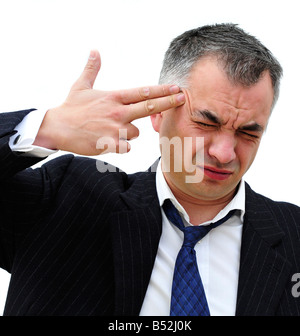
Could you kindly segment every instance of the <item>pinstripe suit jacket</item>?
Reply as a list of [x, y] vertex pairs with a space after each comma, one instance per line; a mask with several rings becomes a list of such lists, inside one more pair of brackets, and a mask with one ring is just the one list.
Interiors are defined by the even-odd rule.
[[[1, 209], [0, 228], [0, 266], [12, 274], [4, 315], [138, 315], [140, 310], [151, 274], [161, 233], [161, 213], [155, 189], [155, 173], [146, 172], [129, 175], [122, 172], [98, 172], [95, 160], [67, 155], [48, 162], [41, 168], [33, 170], [24, 168], [35, 163], [36, 159], [15, 155], [9, 150], [8, 141], [15, 127], [29, 110], [15, 113], [0, 114], [0, 132], [1, 182], [0, 205]], [[246, 212], [242, 238], [241, 256], [236, 315], [300, 315], [300, 299], [291, 293], [295, 284], [292, 280], [292, 275], [300, 272], [300, 211], [298, 207], [285, 203], [277, 203], [256, 193], [246, 186]]]

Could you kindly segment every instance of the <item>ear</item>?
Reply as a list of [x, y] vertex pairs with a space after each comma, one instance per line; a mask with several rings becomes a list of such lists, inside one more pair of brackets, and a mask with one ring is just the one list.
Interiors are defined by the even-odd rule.
[[154, 130], [159, 133], [162, 120], [162, 114], [163, 112], [160, 113], [154, 114], [153, 114], [150, 116], [152, 124]]

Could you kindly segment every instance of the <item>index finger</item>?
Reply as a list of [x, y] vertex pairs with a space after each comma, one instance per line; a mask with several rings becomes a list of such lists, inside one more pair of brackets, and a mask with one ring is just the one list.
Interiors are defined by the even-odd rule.
[[155, 86], [143, 87], [125, 90], [122, 90], [118, 92], [120, 103], [125, 104], [131, 104], [147, 100], [149, 99], [163, 97], [179, 93], [180, 92], [180, 88], [176, 85], [157, 85]]
[[127, 106], [126, 116], [127, 122], [131, 122], [134, 120], [145, 117], [155, 114], [183, 105], [185, 101], [185, 97], [184, 93], [178, 93], [178, 94], [162, 97], [150, 99]]

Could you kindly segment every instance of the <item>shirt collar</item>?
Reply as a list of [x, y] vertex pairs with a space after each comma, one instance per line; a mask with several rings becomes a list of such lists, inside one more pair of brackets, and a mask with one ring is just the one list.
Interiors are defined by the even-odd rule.
[[[162, 206], [166, 199], [170, 199], [175, 207], [181, 214], [186, 222], [190, 223], [189, 217], [187, 213], [180, 203], [177, 200], [168, 185], [163, 174], [161, 167], [161, 161], [159, 161], [156, 173], [156, 188], [160, 206]], [[224, 208], [211, 220], [208, 223], [214, 222], [222, 218], [227, 215], [229, 211], [234, 210], [239, 210], [239, 216], [242, 223], [244, 219], [245, 209], [245, 183], [243, 179], [242, 179], [239, 185], [238, 190], [235, 196], [228, 205]]]

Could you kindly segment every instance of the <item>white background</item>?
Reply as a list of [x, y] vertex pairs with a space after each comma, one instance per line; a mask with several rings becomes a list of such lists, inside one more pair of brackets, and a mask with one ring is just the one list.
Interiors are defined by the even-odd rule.
[[[233, 0], [183, 0], [80, 0], [0, 0], [0, 112], [29, 108], [46, 108], [53, 107], [63, 102], [72, 84], [80, 74], [86, 62], [91, 49], [99, 49], [102, 60], [102, 67], [94, 88], [108, 90], [153, 85], [157, 83], [164, 53], [172, 39], [184, 31], [209, 23], [233, 22], [239, 24], [243, 29], [256, 36], [272, 51], [282, 64], [284, 72], [280, 99], [274, 111], [256, 160], [246, 177], [253, 189], [275, 200], [284, 200], [300, 205], [299, 188], [300, 168], [299, 149], [300, 132], [299, 83], [300, 74], [299, 65], [300, 52], [299, 41], [299, 0], [253, 0], [249, 1]], [[121, 155], [110, 155], [103, 158], [129, 172], [146, 169], [159, 155], [156, 133], [152, 130], [150, 119], [135, 121], [141, 132], [139, 139], [132, 142], [132, 153]], [[0, 270], [0, 314], [3, 310], [9, 279], [9, 274]]]

